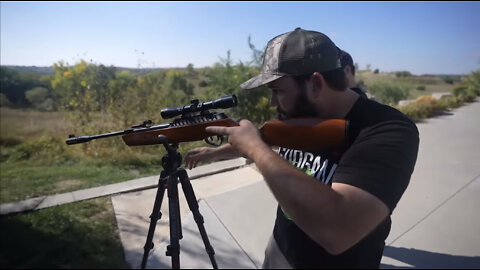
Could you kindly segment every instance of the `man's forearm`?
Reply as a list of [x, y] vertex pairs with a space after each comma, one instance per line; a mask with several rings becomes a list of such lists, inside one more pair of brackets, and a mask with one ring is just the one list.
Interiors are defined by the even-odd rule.
[[214, 160], [218, 160], [231, 159], [236, 158], [242, 156], [229, 144], [225, 144], [219, 147], [218, 147], [211, 153], [214, 159]]
[[259, 147], [252, 151], [251, 157], [260, 171], [275, 197], [283, 209], [294, 221], [307, 234], [318, 243], [328, 250], [330, 246], [335, 245], [333, 237], [330, 237], [330, 232], [332, 228], [332, 224], [337, 223], [336, 218], [336, 206], [341, 205], [342, 197], [329, 187], [307, 175], [293, 166], [284, 159], [267, 147]]

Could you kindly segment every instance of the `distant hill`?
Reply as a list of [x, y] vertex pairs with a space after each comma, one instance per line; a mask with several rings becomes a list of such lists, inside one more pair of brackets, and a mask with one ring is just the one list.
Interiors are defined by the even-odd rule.
[[[116, 67], [117, 72], [120, 72], [126, 70], [130, 71], [131, 74], [137, 75], [141, 75], [155, 72], [164, 70], [175, 69], [173, 68], [132, 68]], [[181, 69], [185, 69], [183, 68], [178, 68]]]
[[[34, 66], [23, 66], [7, 65], [3, 65], [1, 66], [6, 67], [21, 73], [30, 73], [38, 75], [50, 75], [55, 74], [55, 72], [53, 68], [53, 66], [46, 66], [42, 67]], [[185, 69], [183, 68], [132, 68], [116, 67], [117, 71], [120, 72], [125, 70], [129, 70], [131, 74], [140, 75], [159, 71], [163, 70], [178, 69]]]
[[50, 75], [55, 74], [55, 72], [53, 68], [53, 66], [47, 67], [27, 66], [15, 66], [7, 65], [3, 65], [1, 66], [6, 67], [21, 73], [30, 73], [40, 75]]

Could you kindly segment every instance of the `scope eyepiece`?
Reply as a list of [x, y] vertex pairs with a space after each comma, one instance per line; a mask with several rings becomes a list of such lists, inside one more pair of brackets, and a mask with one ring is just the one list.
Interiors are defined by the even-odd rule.
[[182, 114], [183, 115], [190, 113], [200, 112], [213, 109], [217, 109], [221, 108], [224, 109], [234, 107], [238, 104], [237, 99], [235, 95], [228, 95], [216, 99], [211, 101], [201, 102], [197, 100], [192, 100], [190, 105], [186, 105], [182, 107], [168, 107], [161, 110], [161, 116], [165, 119], [174, 117]]

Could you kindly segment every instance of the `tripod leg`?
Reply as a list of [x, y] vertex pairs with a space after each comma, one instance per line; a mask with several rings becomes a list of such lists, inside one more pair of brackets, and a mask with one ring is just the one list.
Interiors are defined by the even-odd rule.
[[160, 213], [161, 206], [163, 199], [166, 186], [166, 179], [164, 179], [163, 171], [158, 182], [158, 186], [152, 213], [150, 217], [150, 224], [149, 228], [146, 242], [144, 248], [144, 252], [142, 261], [141, 265], [141, 269], [145, 269], [149, 253], [149, 251], [153, 248], [154, 244], [152, 242], [157, 222], [161, 217], [161, 211]]
[[203, 216], [199, 213], [199, 208], [195, 194], [187, 173], [183, 168], [178, 171], [178, 175], [189, 207], [193, 214], [195, 222], [196, 222], [206, 249], [213, 267], [214, 269], [218, 269], [218, 267], [214, 256], [215, 252], [209, 241], [204, 225], [204, 221]]
[[[177, 207], [176, 205], [177, 210], [177, 214], [178, 222], [177, 221], [178, 229], [177, 227], [178, 231], [179, 239], [182, 239], [183, 237], [183, 235], [181, 223], [181, 217], [180, 208], [179, 199], [176, 200]], [[178, 193], [178, 187], [177, 189], [177, 195]], [[178, 194], [177, 197], [178, 199]]]
[[168, 195], [169, 201], [170, 239], [170, 245], [167, 246], [167, 250], [166, 255], [172, 257], [172, 269], [180, 269], [180, 262], [179, 255], [180, 251], [179, 238], [180, 234], [179, 229], [181, 225], [178, 223], [180, 222], [179, 215], [180, 210], [179, 210], [178, 187], [178, 177], [176, 173], [174, 173], [169, 176], [168, 181]]

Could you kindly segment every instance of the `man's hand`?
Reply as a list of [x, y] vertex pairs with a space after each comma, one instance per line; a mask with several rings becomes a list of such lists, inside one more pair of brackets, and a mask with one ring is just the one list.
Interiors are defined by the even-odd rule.
[[225, 135], [228, 136], [228, 142], [238, 151], [240, 155], [253, 159], [254, 159], [253, 154], [258, 150], [263, 148], [270, 149], [262, 140], [261, 135], [259, 131], [250, 121], [246, 120], [241, 120], [238, 126], [234, 127], [230, 127], [212, 126], [206, 127], [206, 131], [209, 132], [221, 135]]
[[214, 152], [215, 148], [209, 147], [199, 147], [201, 148], [196, 148], [187, 152], [187, 153], [184, 158], [185, 164], [186, 167], [190, 169], [195, 168], [199, 162], [207, 162], [212, 160], [214, 156], [211, 154]]

